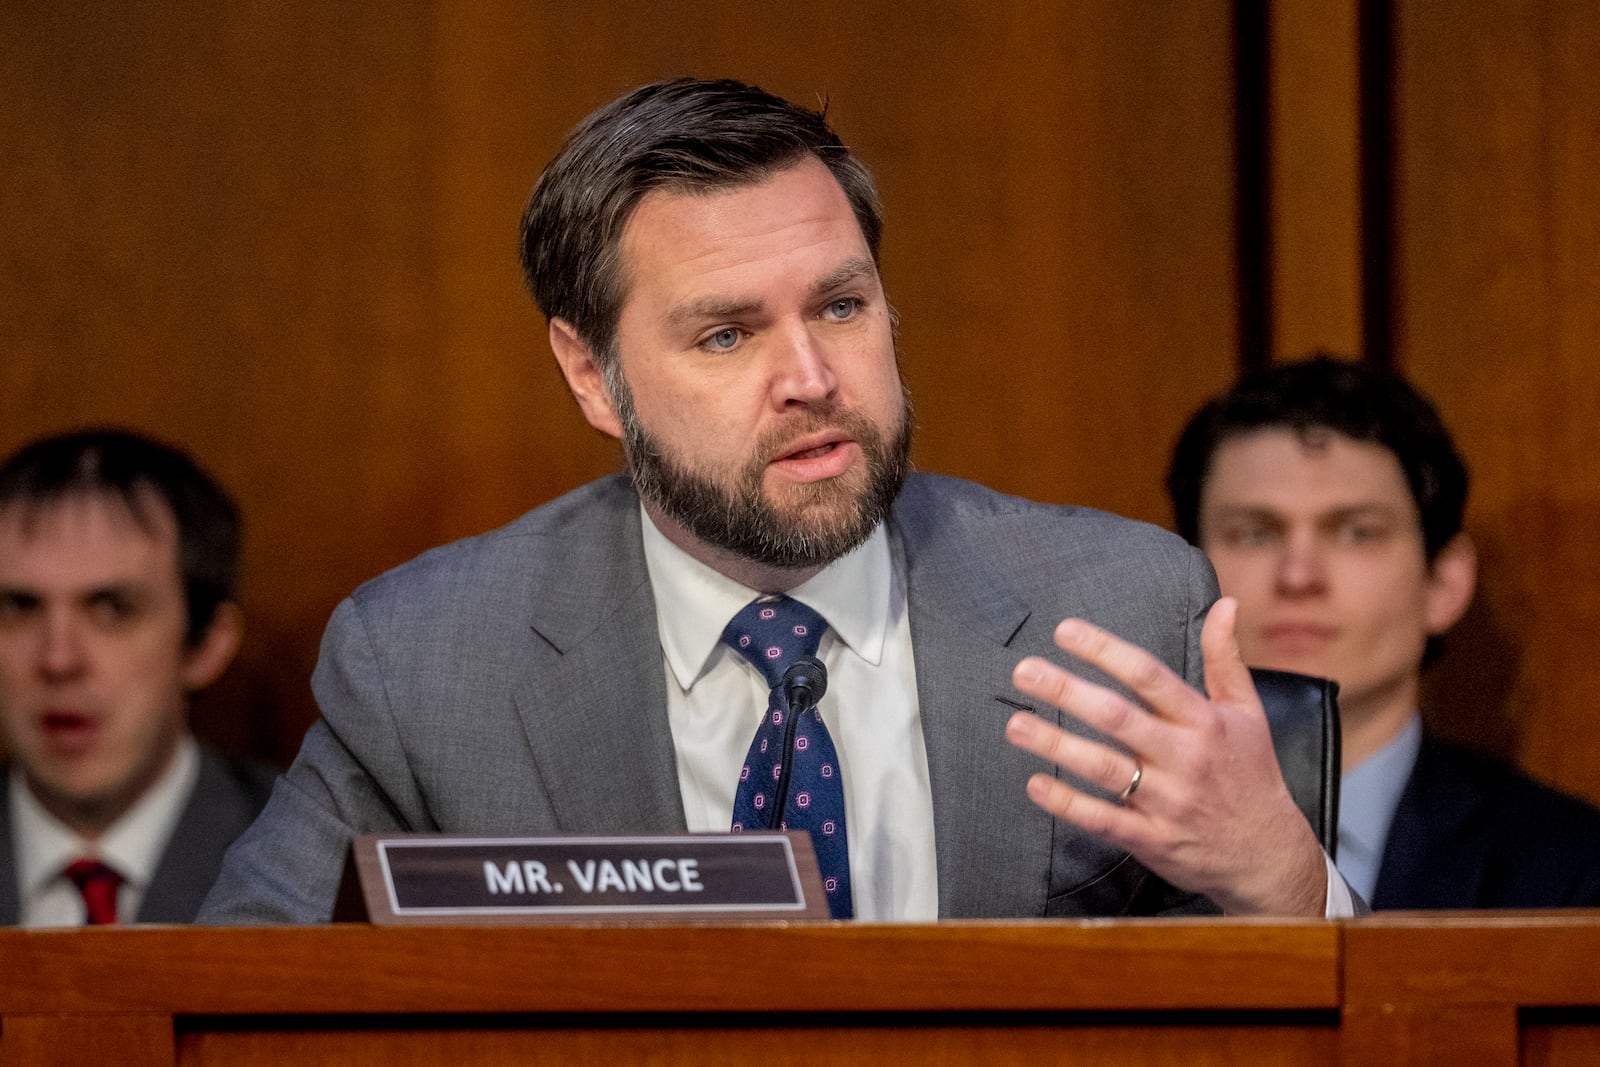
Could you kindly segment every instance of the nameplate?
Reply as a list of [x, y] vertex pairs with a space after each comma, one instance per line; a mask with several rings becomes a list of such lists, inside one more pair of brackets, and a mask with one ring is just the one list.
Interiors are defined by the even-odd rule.
[[500, 838], [435, 835], [362, 835], [353, 840], [335, 919], [383, 924], [455, 924], [613, 922], [717, 922], [756, 919], [828, 919], [829, 914], [809, 835], [803, 832], [775, 833]]

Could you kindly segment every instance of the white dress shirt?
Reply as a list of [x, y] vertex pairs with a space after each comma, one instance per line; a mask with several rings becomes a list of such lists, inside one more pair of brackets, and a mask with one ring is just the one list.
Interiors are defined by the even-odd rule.
[[62, 873], [67, 865], [80, 858], [99, 859], [123, 877], [117, 896], [118, 923], [132, 922], [199, 775], [198, 745], [185, 735], [167, 769], [133, 806], [95, 841], [85, 840], [39, 805], [16, 765], [10, 770], [9, 793], [19, 894], [19, 927], [81, 926], [87, 919], [82, 894]]

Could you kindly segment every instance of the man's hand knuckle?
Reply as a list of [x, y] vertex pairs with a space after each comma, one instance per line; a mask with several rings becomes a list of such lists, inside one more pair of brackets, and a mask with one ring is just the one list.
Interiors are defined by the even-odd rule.
[[1107, 701], [1102, 714], [1104, 726], [1107, 732], [1113, 735], [1119, 735], [1129, 727], [1133, 721], [1132, 716], [1135, 712], [1134, 707], [1127, 701], [1113, 698]]

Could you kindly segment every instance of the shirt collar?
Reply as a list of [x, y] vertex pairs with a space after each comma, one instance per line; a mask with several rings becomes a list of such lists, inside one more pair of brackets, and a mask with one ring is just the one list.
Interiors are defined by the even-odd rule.
[[1414, 713], [1399, 733], [1379, 750], [1342, 775], [1338, 824], [1341, 847], [1352, 843], [1365, 854], [1380, 859], [1398, 803], [1417, 760], [1422, 740], [1421, 716]]
[[199, 773], [198, 746], [191, 736], [184, 735], [168, 768], [147, 791], [95, 841], [88, 841], [43, 808], [26, 783], [21, 769], [13, 764], [9, 778], [9, 798], [13, 815], [19, 889], [25, 897], [42, 889], [72, 861], [86, 857], [98, 858], [116, 870], [125, 882], [141, 887], [148, 885], [165, 844]]
[[[644, 554], [656, 604], [658, 626], [665, 658], [680, 687], [686, 692], [710, 665], [721, 647], [721, 635], [730, 619], [759, 594], [690, 556], [662, 535], [641, 505]], [[865, 542], [786, 594], [820, 613], [829, 622], [829, 632], [863, 659], [876, 666], [881, 660], [888, 627], [893, 567], [886, 529], [880, 523]]]

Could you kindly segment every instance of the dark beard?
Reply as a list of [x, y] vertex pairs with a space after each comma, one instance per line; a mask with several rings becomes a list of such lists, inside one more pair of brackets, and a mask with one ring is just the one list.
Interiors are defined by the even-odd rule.
[[[909, 397], [906, 393], [900, 425], [891, 439], [859, 413], [847, 410], [801, 416], [764, 438], [744, 470], [728, 486], [669, 457], [657, 438], [642, 426], [626, 385], [617, 374], [611, 388], [624, 433], [624, 453], [632, 481], [639, 494], [699, 540], [759, 565], [790, 570], [827, 565], [861, 545], [887, 516], [907, 474], [914, 421]], [[858, 491], [838, 478], [796, 486], [791, 507], [779, 509], [764, 495], [764, 477], [769, 458], [779, 453], [786, 442], [829, 427], [841, 429], [861, 446], [866, 463], [866, 485]]]

